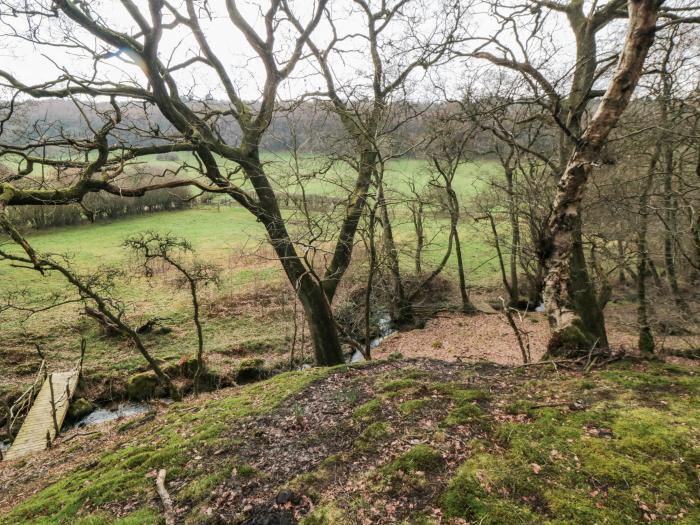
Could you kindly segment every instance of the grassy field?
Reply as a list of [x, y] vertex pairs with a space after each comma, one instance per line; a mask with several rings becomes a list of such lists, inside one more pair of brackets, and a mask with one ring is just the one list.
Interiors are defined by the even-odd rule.
[[[103, 267], [120, 267], [130, 275], [118, 280], [114, 295], [126, 303], [127, 318], [135, 325], [153, 317], [165, 317], [172, 333], [147, 339], [148, 346], [158, 357], [175, 359], [194, 351], [195, 342], [190, 316], [191, 307], [187, 293], [173, 284], [174, 275], [169, 271], [146, 280], [136, 258], [122, 246], [126, 237], [147, 230], [173, 233], [192, 242], [198, 258], [218, 264], [223, 270], [220, 287], [204, 290], [204, 305], [215, 313], [204, 317], [208, 351], [217, 364], [227, 368], [241, 358], [257, 352], [276, 355], [287, 351], [293, 328], [291, 293], [281, 303], [275, 299], [286, 287], [284, 276], [266, 241], [264, 229], [247, 211], [237, 206], [211, 205], [182, 211], [153, 213], [114, 221], [59, 228], [29, 233], [29, 241], [40, 252], [65, 255], [76, 270], [87, 273]], [[0, 367], [11, 372], [2, 379], [2, 388], [17, 388], [31, 381], [39, 361], [33, 344], [39, 344], [57, 368], [76, 358], [81, 334], [89, 340], [86, 370], [99, 374], [123, 374], [142, 365], [140, 356], [122, 340], [104, 337], [94, 323], [81, 315], [79, 306], [74, 304], [29, 316], [22, 312], [11, 311], [1, 314], [4, 336], [0, 342]], [[22, 291], [25, 300], [38, 304], [69, 291], [63, 279], [54, 275], [44, 277], [31, 270], [0, 263], [0, 293], [5, 297]], [[495, 252], [488, 242], [484, 226], [465, 218], [460, 233], [471, 285], [492, 285], [498, 282]], [[403, 269], [407, 274], [413, 271], [414, 232], [399, 191], [393, 191], [394, 227], [401, 251]], [[427, 224], [427, 234], [432, 243], [424, 251], [424, 270], [429, 271], [442, 258], [446, 242], [448, 221], [445, 217], [432, 217]], [[486, 179], [496, 173], [495, 164], [486, 163], [465, 165], [459, 177], [458, 188], [466, 204]], [[413, 173], [425, 185], [429, 177], [422, 162], [410, 159], [392, 162], [385, 173], [391, 188], [406, 189], [400, 185]], [[279, 182], [290, 157], [270, 155], [268, 168]], [[306, 193], [331, 192], [321, 181], [305, 181]], [[453, 254], [445, 274], [456, 282], [456, 260]], [[361, 252], [354, 263], [360, 272], [363, 262]], [[347, 180], [352, 174], [347, 171], [337, 173], [338, 178]], [[291, 217], [295, 211], [287, 209], [284, 213]], [[287, 184], [287, 190], [294, 194], [293, 185]], [[157, 161], [161, 167], [168, 161]]]

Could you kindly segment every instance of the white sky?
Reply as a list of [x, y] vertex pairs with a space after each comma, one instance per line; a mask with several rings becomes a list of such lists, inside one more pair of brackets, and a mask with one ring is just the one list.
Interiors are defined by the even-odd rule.
[[[24, 40], [5, 36], [0, 53], [0, 67], [28, 84], [44, 82], [60, 75], [60, 68], [86, 75], [92, 73], [92, 62], [84, 52], [58, 47], [32, 45]], [[210, 0], [215, 18], [211, 21], [202, 21], [211, 44], [225, 65], [244, 98], [251, 101], [258, 98], [265, 71], [241, 34], [228, 19], [223, 0]], [[563, 16], [556, 14], [550, 17], [546, 27], [553, 31], [554, 39], [547, 42], [530, 42], [532, 56], [539, 60], [547, 60], [553, 77], [564, 76], [570, 66], [573, 53], [571, 35]], [[338, 77], [357, 86], [367, 74], [369, 57], [361, 39], [355, 38], [342, 44], [346, 52], [334, 57], [333, 68]], [[219, 82], [209, 67], [198, 65], [176, 74], [183, 93], [196, 84], [195, 92], [199, 97], [210, 91], [216, 98], [224, 98]], [[299, 65], [293, 76], [280, 90], [279, 97], [288, 98], [303, 92], [323, 89], [324, 85], [311, 61]], [[118, 0], [99, 0], [90, 2], [90, 7], [108, 22], [109, 27], [129, 33], [135, 32], [138, 27]], [[193, 38], [181, 29], [165, 32], [160, 50], [161, 59], [165, 61], [172, 55], [174, 64], [191, 57], [196, 47]], [[113, 81], [130, 81], [145, 85], [144, 76], [130, 58], [123, 56], [108, 59], [99, 66], [99, 76]], [[366, 33], [362, 18], [350, 0], [331, 0], [330, 7], [338, 23], [337, 30], [342, 34]], [[471, 35], [486, 38], [496, 30], [497, 24], [490, 14], [487, 1], [475, 0], [465, 23]], [[440, 17], [445, 11], [440, 1], [424, 0], [424, 5], [408, 4], [427, 19], [421, 27], [422, 37], [441, 27]], [[462, 60], [430, 73], [433, 78], [439, 75], [447, 84], [460, 84], [468, 73]], [[248, 20], [258, 28], [262, 28], [261, 12], [269, 2], [245, 0], [237, 2]], [[0, 31], [6, 35], [12, 30], [22, 35], [29, 28], [25, 19], [3, 16]], [[66, 39], [65, 27], [54, 23], [39, 28], [39, 34], [56, 44]], [[84, 31], [71, 28], [67, 34], [92, 48], [96, 45], [95, 39]], [[413, 94], [418, 97], [430, 95], [427, 83], [420, 84], [420, 77], [425, 74], [421, 68], [413, 78], [418, 83]], [[299, 16], [308, 19], [311, 0], [297, 0], [293, 3]], [[312, 37], [318, 42], [326, 42], [331, 33], [328, 24], [322, 23]], [[405, 43], [402, 33], [406, 27], [398, 23], [390, 35]], [[621, 41], [624, 22], [615, 23], [615, 43]], [[148, 18], [147, 0], [134, 0]], [[390, 65], [399, 56], [387, 51], [384, 57]], [[29, 4], [50, 4], [50, 0], [40, 0]], [[282, 36], [278, 39], [282, 48], [287, 40]], [[179, 6], [182, 0], [172, 0], [174, 5]]]

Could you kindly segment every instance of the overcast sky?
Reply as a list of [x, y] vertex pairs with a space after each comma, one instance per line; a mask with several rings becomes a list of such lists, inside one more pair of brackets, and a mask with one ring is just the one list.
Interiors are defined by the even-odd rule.
[[[87, 75], [92, 73], [92, 61], [84, 51], [63, 47], [37, 46], [20, 39], [5, 36], [0, 54], [0, 68], [10, 72], [25, 83], [33, 84], [50, 80], [61, 74], [60, 68]], [[212, 46], [224, 63], [243, 97], [249, 100], [257, 99], [264, 79], [264, 69], [241, 34], [229, 20], [223, 0], [211, 0], [210, 4], [214, 15], [211, 21], [202, 18], [202, 24]], [[565, 20], [561, 15], [551, 15], [542, 33], [551, 31], [554, 38], [530, 43], [531, 58], [545, 61], [555, 74], [566, 75], [573, 55], [572, 38]], [[367, 73], [369, 56], [362, 38], [352, 38], [341, 44], [344, 52], [333, 58], [333, 69], [339, 79], [358, 85]], [[220, 84], [207, 66], [197, 65], [177, 74], [183, 93], [193, 86], [198, 97], [210, 92], [217, 98], [224, 97]], [[103, 61], [98, 70], [100, 77], [114, 81], [132, 81], [145, 85], [144, 75], [132, 58], [123, 53]], [[161, 59], [175, 64], [193, 56], [196, 51], [192, 36], [182, 29], [165, 31], [160, 50]], [[139, 28], [118, 0], [100, 0], [90, 2], [90, 7], [112, 28], [132, 34]], [[281, 89], [279, 95], [284, 98], [323, 88], [323, 81], [316, 73], [316, 67], [312, 60], [299, 65], [293, 76]], [[363, 18], [350, 0], [331, 0], [330, 5], [340, 35], [366, 34]], [[463, 20], [465, 31], [473, 37], [486, 38], [496, 30], [497, 24], [486, 3], [476, 0]], [[430, 33], [444, 29], [445, 10], [440, 2], [425, 0], [423, 5], [409, 3], [406, 14], [422, 15], [425, 19], [421, 24], [418, 37], [427, 38]], [[67, 43], [67, 36], [91, 48], [103, 45], [86, 32], [54, 22], [40, 26], [37, 33], [52, 43]], [[438, 76], [447, 84], [458, 85], [470, 74], [462, 60], [431, 72], [431, 83]], [[238, 2], [240, 9], [253, 26], [262, 30], [261, 12], [269, 3], [249, 0]], [[30, 27], [24, 17], [14, 18], [3, 15], [4, 33], [24, 34]], [[425, 73], [421, 68], [414, 77], [413, 95], [420, 97], [429, 95]], [[312, 38], [322, 44], [331, 36], [330, 26], [322, 22]], [[386, 36], [405, 42], [406, 25], [398, 22]], [[308, 20], [311, 0], [296, 0], [295, 4], [299, 16]], [[624, 22], [614, 24], [611, 32], [601, 35], [604, 40], [611, 33], [615, 44], [621, 40]], [[279, 38], [279, 49], [284, 49], [291, 33], [286, 25]], [[399, 66], [398, 54], [387, 51], [384, 56], [390, 67], [393, 60]], [[148, 18], [147, 0], [134, 0], [144, 13]], [[172, 4], [179, 6], [182, 0], [174, 0]], [[36, 2], [50, 4], [50, 0], [41, 0]], [[468, 43], [465, 49], [477, 43]]]

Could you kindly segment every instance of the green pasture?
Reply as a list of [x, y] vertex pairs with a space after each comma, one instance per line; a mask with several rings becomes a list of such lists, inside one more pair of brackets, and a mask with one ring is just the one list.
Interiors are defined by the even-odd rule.
[[[138, 259], [123, 247], [124, 239], [139, 232], [153, 230], [186, 238], [192, 243], [198, 258], [218, 264], [222, 269], [221, 285], [203, 292], [205, 302], [215, 301], [220, 297], [284, 284], [284, 275], [267, 242], [264, 229], [249, 212], [236, 205], [216, 204], [178, 211], [152, 213], [112, 221], [27, 232], [27, 239], [38, 252], [66, 256], [73, 268], [85, 274], [104, 267], [121, 267], [125, 275], [117, 280], [114, 296], [125, 303], [127, 313], [134, 325], [155, 316], [166, 317], [175, 330], [170, 335], [149, 340], [149, 347], [158, 355], [165, 358], [191, 353], [196, 346], [190, 316], [191, 305], [187, 291], [175, 284], [172, 272], [145, 279]], [[24, 366], [29, 374], [36, 359], [33, 343], [38, 341], [51, 358], [64, 362], [75, 357], [80, 335], [87, 337], [89, 344], [88, 367], [101, 371], [132, 370], [141, 364], [141, 358], [127, 345], [103, 337], [94, 323], [81, 315], [78, 303], [31, 315], [13, 310], [0, 313], [4, 336], [0, 344], [0, 366], [11, 369]], [[205, 330], [208, 351], [225, 353], [240, 347], [253, 349], [286, 348], [292, 329], [290, 318], [271, 318], [264, 313], [242, 308], [231, 314], [206, 319]], [[415, 231], [401, 193], [411, 174], [426, 184], [429, 177], [423, 162], [412, 159], [391, 162], [385, 174], [388, 188], [395, 234], [400, 249], [402, 268], [407, 275], [414, 271]], [[497, 285], [499, 281], [498, 267], [487, 223], [478, 223], [465, 214], [459, 227], [469, 285]], [[32, 270], [0, 262], [0, 297], [14, 296], [19, 303], [44, 304], [72, 290], [59, 275], [43, 276]], [[443, 213], [432, 210], [426, 218], [427, 245], [423, 254], [423, 270], [429, 272], [442, 259], [447, 242], [449, 221]], [[496, 164], [485, 162], [464, 165], [456, 183], [465, 206], [488, 178], [498, 174]], [[276, 181], [291, 193], [297, 193], [292, 184], [284, 184], [282, 175], [290, 164], [290, 157], [268, 154], [268, 170]], [[307, 194], [333, 193], [323, 187], [328, 183], [310, 179], [303, 182]], [[454, 252], [443, 275], [457, 282]], [[365, 263], [361, 246], [353, 263], [362, 270]], [[339, 172], [339, 179], [352, 180], [352, 172]], [[18, 248], [7, 243], [4, 248], [15, 252]], [[295, 210], [285, 209], [287, 217], [294, 216]], [[290, 221], [290, 228], [295, 236], [294, 221]], [[32, 381], [28, 375], [21, 382]], [[508, 235], [504, 224], [502, 235]]]

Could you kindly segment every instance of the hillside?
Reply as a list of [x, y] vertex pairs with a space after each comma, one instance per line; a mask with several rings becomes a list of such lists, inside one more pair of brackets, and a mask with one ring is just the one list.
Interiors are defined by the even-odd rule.
[[653, 362], [622, 361], [586, 372], [562, 364], [511, 368], [490, 364], [464, 364], [416, 359], [379, 361], [366, 364], [286, 373], [250, 386], [231, 388], [172, 405], [155, 404], [151, 413], [91, 430], [70, 430], [54, 448], [17, 464], [0, 464], [2, 523], [138, 524], [163, 522], [161, 503], [155, 491], [155, 471], [166, 468], [167, 489], [174, 500], [177, 523], [318, 524], [367, 523], [668, 523], [691, 524], [700, 522], [700, 478], [700, 378], [694, 369]]

